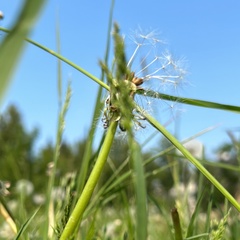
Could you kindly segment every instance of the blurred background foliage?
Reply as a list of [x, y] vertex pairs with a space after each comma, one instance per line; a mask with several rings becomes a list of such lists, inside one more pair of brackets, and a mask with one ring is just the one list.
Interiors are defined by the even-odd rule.
[[[48, 178], [51, 173], [51, 164], [53, 160], [54, 151], [54, 147], [53, 143], [48, 143], [37, 151], [34, 149], [40, 129], [35, 128], [29, 132], [24, 125], [21, 114], [15, 105], [11, 105], [1, 114], [0, 121], [0, 180], [12, 184], [9, 189], [10, 193], [6, 198], [11, 199], [15, 197], [14, 190], [20, 180], [28, 180], [33, 186], [32, 200], [27, 203], [29, 208], [35, 206], [34, 199], [34, 194], [44, 194], [48, 183]], [[186, 185], [192, 180], [196, 182], [199, 177], [199, 172], [194, 169], [180, 156], [174, 151], [171, 151], [166, 154], [159, 157], [145, 166], [145, 171], [147, 182], [148, 194], [150, 198], [170, 202], [174, 205], [174, 196], [171, 195], [171, 190], [176, 182]], [[208, 160], [203, 154], [201, 159], [210, 171], [229, 191], [236, 199], [240, 195], [239, 191], [240, 187], [239, 160], [240, 159], [239, 150], [240, 142], [236, 138], [232, 132], [227, 132], [231, 140], [231, 143], [227, 143], [216, 149], [216, 159], [212, 160]], [[61, 143], [60, 157], [57, 171], [56, 186], [59, 186], [61, 179], [71, 173], [77, 174], [76, 170], [81, 168], [82, 159], [86, 143], [86, 139], [82, 139], [72, 145], [66, 142]], [[131, 170], [131, 162], [127, 162], [128, 152], [128, 148], [127, 141], [117, 138], [115, 141], [100, 181], [98, 185], [99, 190], [105, 184], [124, 161], [127, 161], [121, 171], [121, 176]], [[130, 176], [114, 188], [115, 193], [124, 190], [130, 200], [133, 193], [132, 184], [129, 184]], [[215, 207], [224, 202], [224, 197], [216, 189], [212, 196]], [[165, 139], [161, 139], [156, 148], [159, 152], [171, 145]], [[143, 159], [149, 159], [153, 154], [152, 150], [143, 154]], [[211, 189], [211, 184], [205, 179], [203, 179], [205, 190]], [[118, 202], [114, 198], [114, 204], [121, 204], [122, 199], [120, 197]], [[162, 169], [162, 171], [156, 171], [156, 169]], [[204, 201], [208, 201], [207, 197]], [[170, 165], [175, 167], [169, 167]], [[204, 192], [209, 193], [209, 191]]]

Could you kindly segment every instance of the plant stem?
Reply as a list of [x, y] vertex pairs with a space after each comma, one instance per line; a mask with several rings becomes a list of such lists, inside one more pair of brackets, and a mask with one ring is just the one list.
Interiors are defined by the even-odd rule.
[[70, 239], [70, 238], [74, 233], [78, 225], [79, 226], [80, 226], [81, 220], [84, 212], [89, 202], [95, 187], [98, 182], [100, 176], [106, 161], [113, 142], [114, 136], [116, 131], [117, 123], [117, 122], [113, 121], [110, 125], [107, 131], [107, 133], [103, 144], [97, 160], [89, 177], [81, 195], [79, 198], [77, 203], [66, 225], [60, 238], [60, 240], [65, 240]]

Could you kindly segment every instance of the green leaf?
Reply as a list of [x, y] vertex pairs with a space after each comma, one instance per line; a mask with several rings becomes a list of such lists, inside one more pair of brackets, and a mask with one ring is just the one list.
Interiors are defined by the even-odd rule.
[[25, 3], [19, 16], [15, 22], [15, 24], [8, 34], [5, 38], [0, 46], [0, 62], [1, 70], [0, 93], [0, 102], [3, 96], [10, 81], [12, 75], [23, 49], [24, 45], [25, 39], [28, 35], [33, 27], [39, 13], [45, 1], [46, 0], [27, 0]]

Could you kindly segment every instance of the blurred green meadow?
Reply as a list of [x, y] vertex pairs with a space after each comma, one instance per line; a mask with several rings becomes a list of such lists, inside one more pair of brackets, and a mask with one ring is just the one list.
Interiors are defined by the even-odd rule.
[[[205, 155], [205, 146], [196, 138], [209, 130], [203, 131], [180, 143], [163, 125], [154, 118], [153, 111], [147, 110], [151, 99], [156, 102], [164, 100], [187, 104], [225, 111], [233, 111], [239, 114], [240, 107], [193, 99], [189, 99], [154, 91], [148, 87], [148, 83], [177, 87], [184, 79], [186, 73], [183, 67], [168, 53], [156, 56], [149, 61], [150, 51], [141, 62], [139, 73], [130, 71], [139, 50], [147, 41], [154, 45], [160, 43], [152, 34], [140, 35], [135, 39], [137, 43], [130, 59], [126, 59], [125, 42], [121, 34], [121, 26], [112, 23], [113, 5], [109, 12], [109, 27], [105, 54], [99, 64], [103, 74], [98, 78], [63, 56], [59, 52], [55, 52], [27, 38], [34, 25], [36, 18], [45, 2], [40, 0], [33, 3], [28, 0], [21, 12], [12, 29], [0, 28], [6, 34], [0, 44], [0, 100], [4, 103], [4, 95], [11, 81], [12, 73], [22, 52], [24, 43], [32, 44], [38, 48], [55, 56], [58, 62], [58, 86], [60, 109], [58, 115], [58, 119], [55, 143], [47, 143], [36, 152], [34, 147], [41, 129], [26, 130], [20, 110], [12, 104], [0, 115], [0, 239], [101, 239], [144, 240], [167, 239], [178, 240], [185, 239], [238, 240], [240, 235], [239, 218], [240, 206], [238, 202], [240, 198], [239, 185], [240, 158], [239, 151], [240, 141], [233, 131], [225, 132], [232, 141], [218, 147], [214, 161]], [[66, 114], [71, 105], [72, 88], [69, 82], [64, 99], [61, 98], [62, 86], [61, 65], [62, 61], [71, 66], [98, 84], [99, 88], [89, 130], [86, 138], [80, 140], [73, 145], [63, 140]], [[156, 128], [156, 134], [161, 134], [154, 150], [142, 150], [152, 136], [147, 135], [147, 128]], [[102, 126], [102, 135], [97, 148], [93, 146], [98, 126]], [[114, 45], [114, 58], [112, 64], [108, 66], [110, 42]], [[136, 135], [140, 131], [144, 131], [144, 141], [140, 144]], [[57, 35], [58, 44], [61, 38]]]

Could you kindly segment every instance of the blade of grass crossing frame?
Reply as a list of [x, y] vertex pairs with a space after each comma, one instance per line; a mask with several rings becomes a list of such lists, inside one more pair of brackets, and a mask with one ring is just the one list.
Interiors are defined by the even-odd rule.
[[[73, 62], [72, 62], [68, 59], [52, 50], [44, 46], [39, 43], [32, 40], [28, 38], [25, 38], [26, 41], [39, 48], [43, 50], [49, 54], [53, 55], [53, 56], [58, 58], [62, 61], [74, 68], [97, 83], [101, 86], [107, 90], [109, 90], [109, 86], [105, 83], [100, 80], [100, 79], [93, 75], [89, 72]], [[6, 33], [10, 33], [10, 30], [9, 30], [5, 28], [0, 27], [0, 30], [6, 32]]]
[[74, 233], [77, 227], [80, 226], [81, 220], [86, 208], [88, 205], [91, 198], [93, 192], [98, 182], [104, 166], [107, 160], [108, 155], [110, 151], [113, 141], [118, 123], [115, 121], [111, 123], [109, 127], [101, 149], [98, 157], [90, 175], [79, 199], [62, 233], [60, 240], [68, 240]]
[[141, 240], [146, 240], [147, 238], [147, 217], [148, 219], [147, 212], [147, 200], [146, 185], [145, 180], [144, 169], [142, 161], [141, 150], [139, 145], [136, 141], [132, 139], [130, 142], [131, 146], [131, 157], [133, 162], [134, 170], [134, 182], [136, 197], [136, 239]]
[[151, 116], [145, 113], [140, 109], [139, 111], [143, 113], [143, 114], [150, 124], [161, 132], [177, 149], [194, 165], [210, 182], [221, 192], [236, 209], [240, 212], [240, 205], [237, 201], [219, 182], [197, 159], [195, 159], [187, 149], [183, 147], [183, 145], [171, 134], [156, 120]]
[[24, 5], [20, 14], [18, 18], [16, 19], [15, 24], [12, 29], [9, 33], [4, 39], [0, 47], [0, 64], [1, 68], [0, 95], [0, 104], [4, 94], [10, 81], [10, 79], [14, 71], [14, 69], [18, 61], [24, 46], [25, 40], [34, 25], [35, 22], [40, 11], [44, 4], [45, 0], [37, 0], [33, 1], [31, 0], [27, 0]]
[[138, 92], [139, 94], [154, 98], [161, 99], [169, 101], [178, 102], [185, 104], [190, 105], [207, 108], [223, 110], [232, 111], [238, 113], [240, 113], [240, 107], [238, 106], [224, 104], [208, 101], [201, 100], [188, 98], [178, 97], [153, 91], [151, 90], [146, 91], [144, 90], [138, 90]]

